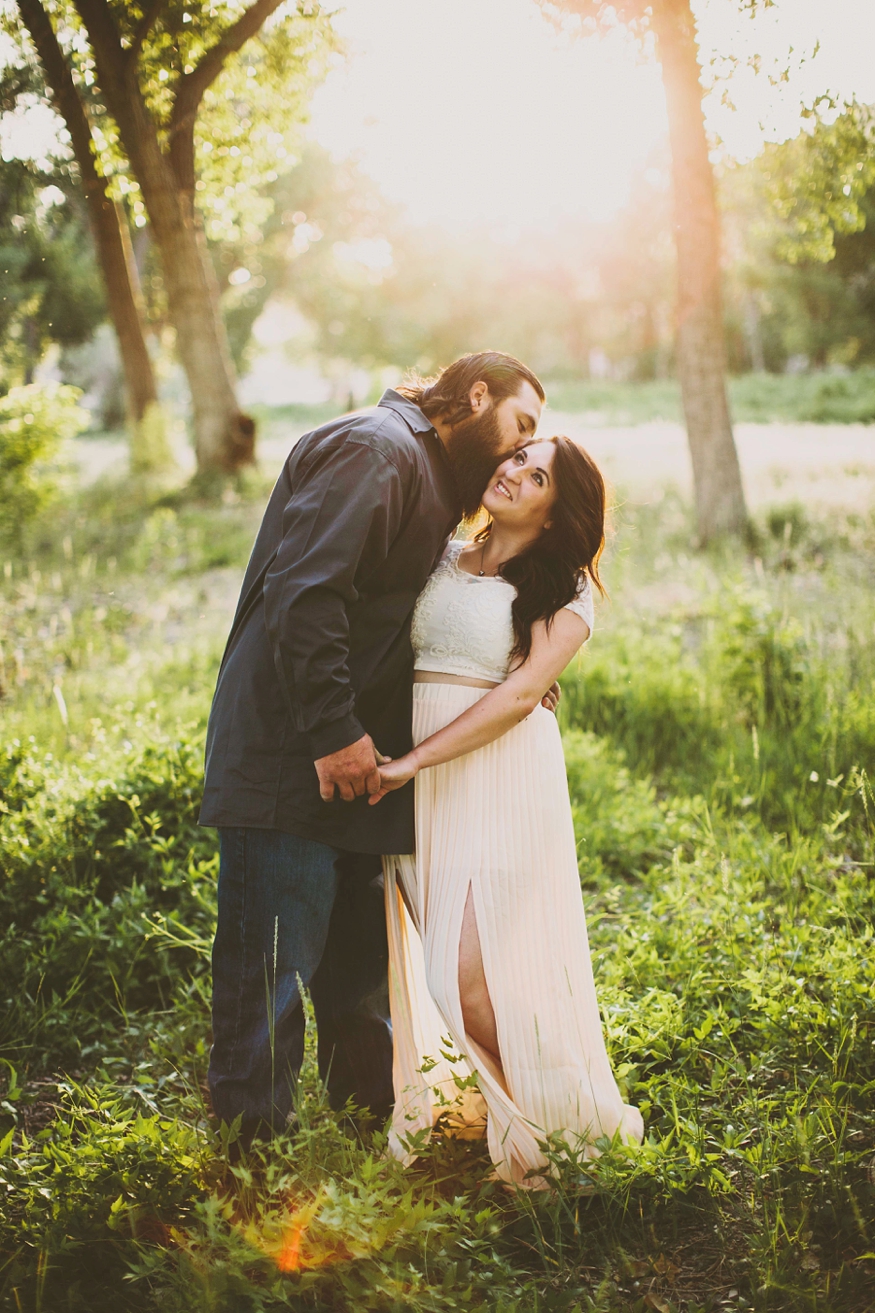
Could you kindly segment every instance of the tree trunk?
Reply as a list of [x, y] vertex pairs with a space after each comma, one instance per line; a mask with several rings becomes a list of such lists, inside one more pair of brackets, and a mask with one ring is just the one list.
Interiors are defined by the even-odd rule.
[[748, 521], [725, 384], [726, 362], [721, 291], [720, 234], [713, 173], [705, 130], [695, 25], [689, 0], [662, 0], [653, 5], [652, 18], [665, 85], [672, 156], [678, 277], [678, 364], [693, 471], [698, 532], [700, 543], [725, 533], [742, 533]]
[[131, 247], [126, 217], [107, 194], [106, 180], [98, 172], [92, 150], [91, 130], [70, 71], [48, 16], [39, 0], [18, 0], [18, 8], [38, 55], [56, 108], [65, 121], [84, 189], [90, 225], [104, 281], [109, 312], [118, 340], [126, 388], [128, 408], [134, 432], [150, 405], [157, 402], [157, 389], [144, 331], [145, 317], [138, 274]]
[[236, 378], [219, 304], [219, 290], [199, 216], [190, 197], [174, 185], [172, 176], [167, 169], [168, 179], [139, 176], [165, 278], [170, 314], [177, 335], [177, 347], [191, 391], [198, 470], [202, 475], [212, 470], [230, 473], [254, 461], [254, 423], [240, 411], [236, 396]]
[[188, 381], [192, 399], [194, 436], [199, 475], [230, 473], [254, 461], [254, 423], [240, 412], [236, 398], [236, 380], [218, 300], [218, 286], [191, 192], [181, 191], [171, 164], [161, 147], [156, 126], [148, 110], [139, 85], [136, 52], [123, 50], [105, 0], [74, 0], [94, 52], [100, 88], [115, 122], [149, 214], [152, 234], [161, 259], [171, 321], [176, 332], [177, 348]]
[[199, 474], [231, 473], [254, 461], [254, 423], [240, 411], [236, 397], [236, 377], [219, 305], [219, 290], [193, 194], [179, 186], [169, 160], [162, 151], [137, 89], [131, 89], [137, 124], [131, 133], [119, 118], [120, 133], [141, 188], [162, 265], [171, 321], [176, 333], [176, 345], [191, 391], [196, 456]]

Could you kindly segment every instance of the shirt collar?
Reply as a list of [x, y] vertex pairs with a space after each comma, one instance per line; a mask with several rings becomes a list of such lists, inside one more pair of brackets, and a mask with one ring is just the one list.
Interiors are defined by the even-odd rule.
[[415, 433], [425, 433], [433, 431], [434, 427], [431, 421], [427, 418], [416, 404], [390, 388], [386, 390], [378, 402], [379, 406], [391, 409], [401, 417]]

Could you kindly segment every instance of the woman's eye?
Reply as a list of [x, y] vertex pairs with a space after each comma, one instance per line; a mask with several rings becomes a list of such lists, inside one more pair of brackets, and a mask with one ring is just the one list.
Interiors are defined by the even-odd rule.
[[520, 464], [524, 463], [526, 458], [524, 452], [519, 452], [515, 455], [514, 459]]
[[543, 482], [544, 484], [543, 478], [538, 472], [533, 476], [536, 483], [539, 487], [543, 487]]

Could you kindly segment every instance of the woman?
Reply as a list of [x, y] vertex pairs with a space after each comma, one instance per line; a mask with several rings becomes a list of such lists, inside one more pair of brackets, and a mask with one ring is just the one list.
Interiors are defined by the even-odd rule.
[[527, 443], [499, 466], [482, 500], [492, 522], [469, 543], [452, 542], [417, 602], [412, 626], [415, 666], [413, 751], [381, 767], [381, 789], [372, 802], [416, 776], [417, 856], [385, 857], [396, 1104], [390, 1143], [397, 1156], [409, 1161], [438, 1116], [449, 1109], [457, 1125], [482, 1121], [485, 1100], [488, 1146], [499, 1177], [511, 1183], [545, 1185], [543, 1141], [557, 1134], [590, 1155], [599, 1136], [641, 1140], [644, 1128], [638, 1111], [623, 1104], [606, 1055], [591, 968], [560, 735], [555, 718], [540, 699], [592, 632], [592, 584], [599, 588], [598, 560], [604, 541], [605, 488], [592, 458], [566, 437]]

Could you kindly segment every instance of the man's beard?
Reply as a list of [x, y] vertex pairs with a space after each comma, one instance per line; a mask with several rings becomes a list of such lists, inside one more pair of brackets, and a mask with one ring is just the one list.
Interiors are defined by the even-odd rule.
[[490, 406], [482, 416], [471, 416], [453, 427], [446, 448], [459, 495], [464, 519], [472, 519], [479, 509], [483, 493], [504, 452], [503, 440], [494, 406]]

